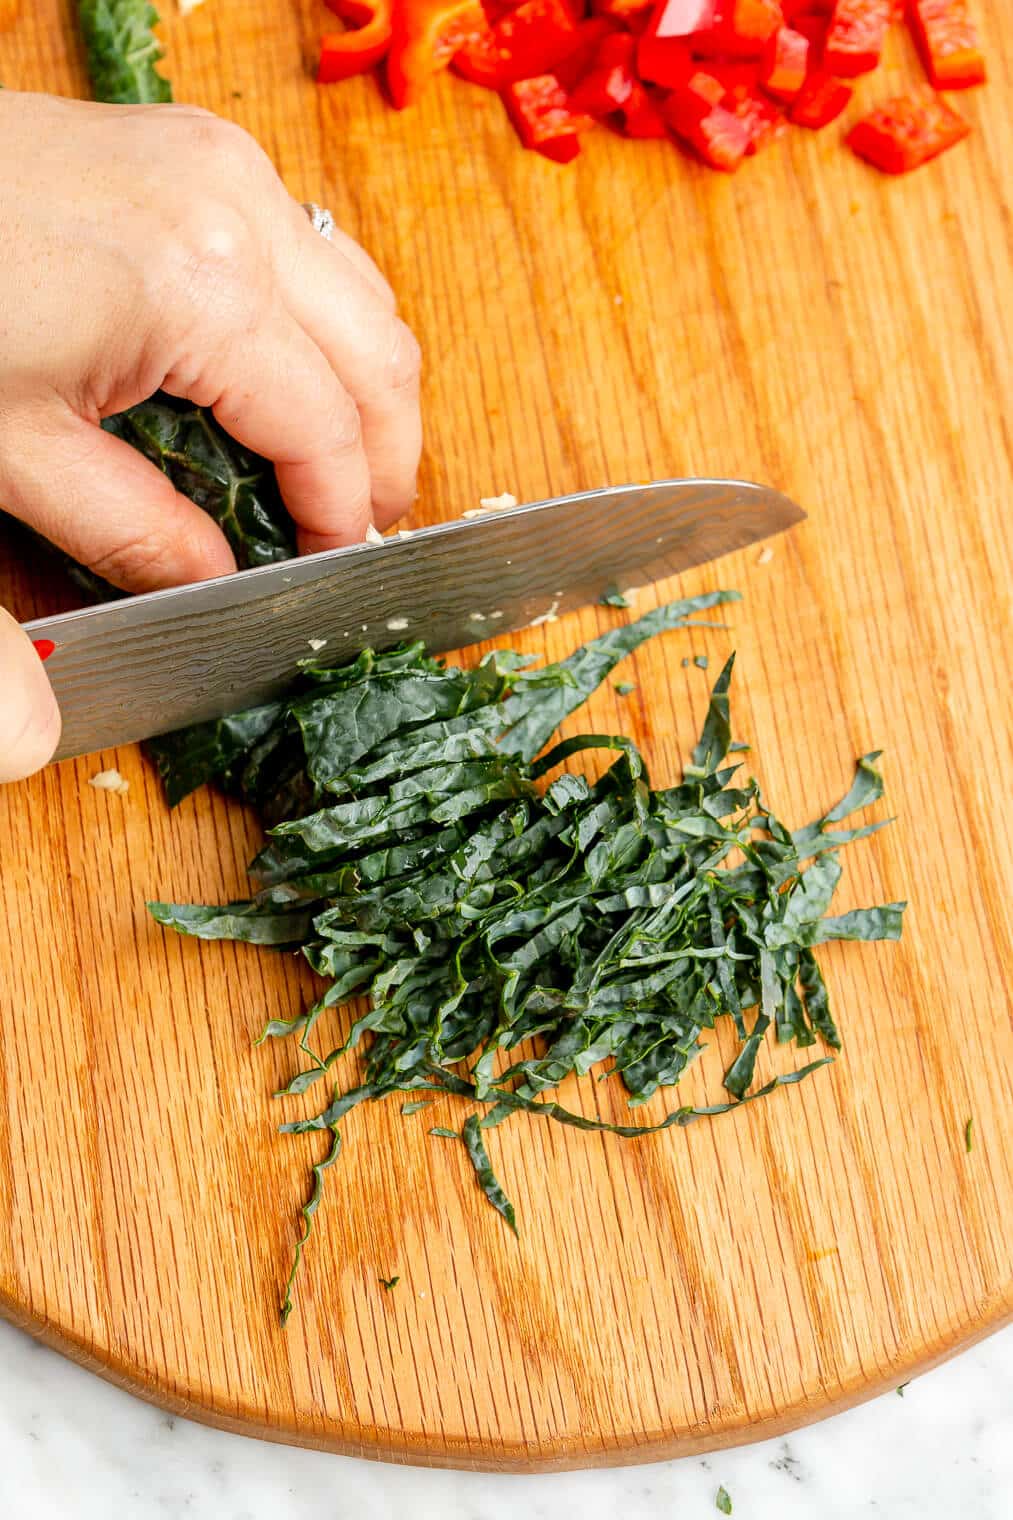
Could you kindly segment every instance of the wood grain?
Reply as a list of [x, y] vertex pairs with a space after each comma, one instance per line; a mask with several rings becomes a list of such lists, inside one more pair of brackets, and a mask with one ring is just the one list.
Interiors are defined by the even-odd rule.
[[[238, 808], [207, 793], [169, 815], [140, 753], [129, 749], [62, 766], [0, 795], [0, 1310], [103, 1374], [168, 1407], [247, 1434], [406, 1461], [521, 1469], [650, 1459], [773, 1434], [897, 1383], [1009, 1317], [1013, 1300], [1010, 954], [1009, 501], [1007, 314], [1012, 294], [1003, 197], [1013, 145], [1003, 76], [1011, 35], [1000, 4], [980, 5], [994, 82], [959, 99], [977, 129], [969, 143], [905, 180], [885, 181], [841, 149], [839, 131], [794, 133], [731, 180], [701, 170], [664, 144], [628, 144], [600, 132], [565, 171], [520, 151], [494, 96], [445, 78], [414, 114], [387, 110], [369, 80], [318, 92], [306, 73], [326, 12], [311, 0], [212, 0], [166, 29], [176, 93], [235, 117], [260, 137], [295, 195], [327, 204], [383, 265], [425, 347], [428, 447], [417, 521], [442, 519], [505, 489], [526, 498], [653, 475], [714, 472], [768, 480], [805, 503], [811, 518], [762, 565], [754, 549], [642, 598], [735, 585], [746, 595], [730, 632], [674, 636], [634, 659], [635, 695], [601, 694], [580, 722], [630, 730], [660, 779], [674, 778], [703, 712], [707, 679], [680, 656], [739, 648], [737, 727], [786, 817], [800, 821], [838, 795], [858, 753], [882, 745], [897, 825], [851, 851], [842, 907], [907, 895], [913, 904], [901, 946], [829, 946], [823, 959], [847, 1045], [836, 1066], [735, 1116], [634, 1144], [517, 1121], [496, 1134], [497, 1162], [523, 1223], [516, 1242], [480, 1197], [459, 1148], [426, 1137], [427, 1125], [458, 1119], [450, 1103], [405, 1122], [393, 1104], [351, 1114], [290, 1328], [282, 1334], [275, 1313], [313, 1143], [277, 1138], [270, 1090], [288, 1058], [250, 1045], [263, 1020], [301, 1010], [312, 983], [296, 959], [166, 937], [145, 916], [144, 898], [240, 895], [257, 830]], [[0, 38], [0, 77], [12, 87], [84, 88], [68, 3], [36, 0]], [[14, 544], [0, 573], [0, 597], [25, 619], [67, 598]], [[523, 637], [523, 647], [556, 655], [621, 615], [596, 608]], [[858, 91], [866, 104], [918, 70], [899, 34], [886, 71]], [[690, 1102], [716, 1090], [721, 1052], [710, 1051], [681, 1091]], [[131, 781], [126, 799], [93, 791], [86, 778], [113, 764]]]

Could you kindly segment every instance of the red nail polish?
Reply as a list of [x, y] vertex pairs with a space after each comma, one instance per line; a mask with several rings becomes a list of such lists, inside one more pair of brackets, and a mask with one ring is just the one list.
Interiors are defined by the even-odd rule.
[[49, 658], [56, 648], [55, 644], [52, 640], [46, 639], [33, 640], [34, 646], [41, 660], [44, 661]]

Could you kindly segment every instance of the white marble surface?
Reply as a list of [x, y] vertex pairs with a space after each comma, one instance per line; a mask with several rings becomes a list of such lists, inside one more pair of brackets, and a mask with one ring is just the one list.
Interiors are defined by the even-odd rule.
[[672, 1463], [589, 1473], [512, 1477], [405, 1469], [284, 1448], [221, 1433], [160, 1413], [100, 1381], [0, 1323], [0, 1517], [4, 1520], [144, 1520], [148, 1516], [203, 1520], [511, 1520], [520, 1512], [526, 1520], [618, 1520], [713, 1520], [719, 1483], [730, 1493], [737, 1520], [1008, 1520], [1013, 1514], [1013, 1326], [895, 1393], [781, 1440]]

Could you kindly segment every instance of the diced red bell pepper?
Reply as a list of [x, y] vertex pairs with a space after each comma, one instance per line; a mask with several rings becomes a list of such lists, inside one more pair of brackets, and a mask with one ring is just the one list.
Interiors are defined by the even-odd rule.
[[570, 97], [571, 109], [599, 119], [606, 118], [623, 108], [633, 92], [636, 81], [627, 69], [620, 65], [608, 67], [595, 68], [580, 82]]
[[571, 88], [560, 74], [556, 74], [570, 95], [572, 108], [600, 119], [612, 115], [624, 106], [638, 83], [634, 70], [636, 39], [629, 33], [611, 31], [601, 40], [595, 51], [591, 68], [585, 71]]
[[971, 126], [940, 97], [924, 92], [916, 96], [898, 97], [884, 102], [854, 126], [845, 140], [856, 154], [886, 173], [897, 174], [908, 172], [941, 153], [968, 135]]
[[688, 82], [675, 88], [664, 103], [663, 114], [677, 136], [690, 145], [701, 159], [711, 167], [730, 173], [737, 169], [748, 149], [750, 139], [747, 127], [735, 114], [719, 103], [724, 91], [719, 81], [702, 72], [696, 72]]
[[623, 130], [626, 136], [637, 139], [665, 139], [668, 135], [668, 127], [658, 107], [642, 83], [636, 80], [632, 94], [625, 104], [622, 113]]
[[800, 5], [790, 12], [786, 11], [786, 21], [791, 28], [805, 37], [810, 45], [809, 63], [811, 67], [821, 55], [826, 36], [828, 32], [832, 11], [832, 3], [823, 8], [816, 7], [811, 0], [805, 0], [804, 4]]
[[328, 0], [330, 7], [354, 28], [342, 33], [329, 33], [322, 37], [317, 79], [321, 83], [332, 83], [367, 71], [375, 67], [387, 53], [392, 35], [392, 0]]
[[807, 37], [787, 26], [780, 28], [767, 43], [761, 65], [760, 82], [768, 92], [782, 99], [789, 100], [795, 97], [803, 85], [807, 71], [810, 46]]
[[753, 60], [716, 60], [708, 60], [706, 71], [722, 84], [727, 94], [740, 98], [753, 91], [759, 82], [759, 64]]
[[416, 103], [435, 74], [447, 67], [460, 49], [485, 33], [488, 23], [479, 0], [400, 0], [394, 10], [391, 41], [387, 59], [387, 81], [393, 103], [400, 109]]
[[473, 83], [498, 92], [503, 87], [500, 52], [491, 26], [487, 23], [485, 29], [469, 39], [455, 54], [450, 65], [453, 72]]
[[837, 0], [825, 41], [822, 62], [827, 71], [837, 76], [851, 77], [874, 70], [879, 64], [884, 40], [890, 21], [890, 0]]
[[746, 150], [747, 155], [751, 155], [784, 133], [786, 126], [784, 115], [777, 105], [756, 90], [746, 90], [726, 97], [724, 104], [746, 127], [749, 140]]
[[618, 65], [625, 67], [633, 74], [635, 67], [635, 63], [638, 44], [637, 38], [627, 32], [611, 32], [598, 44], [594, 61], [596, 67], [608, 67]]
[[703, 30], [693, 35], [690, 44], [695, 55], [706, 57], [721, 55], [749, 58], [762, 56], [766, 43], [784, 23], [784, 17], [779, 0], [719, 0], [714, 23], [710, 30]]
[[985, 61], [980, 49], [977, 32], [969, 13], [967, 0], [910, 0], [908, 14], [911, 28], [930, 81], [936, 89], [955, 89], [982, 83], [986, 77]]
[[569, 48], [564, 58], [557, 62], [553, 70], [565, 90], [570, 93], [591, 70], [610, 60], [603, 60], [600, 50], [610, 38], [620, 36], [633, 47], [636, 41], [629, 35], [616, 33], [614, 22], [609, 17], [590, 17], [578, 24], [572, 35]]
[[658, 0], [652, 20], [653, 31], [662, 38], [688, 37], [708, 30], [715, 24], [718, 0]]
[[818, 130], [838, 117], [848, 104], [853, 94], [852, 88], [819, 68], [810, 72], [790, 109], [789, 118], [793, 124]]
[[659, 30], [664, 25], [685, 26], [689, 20], [685, 14], [674, 22], [667, 20], [673, 0], [659, 0], [646, 30], [639, 38], [637, 50], [637, 69], [641, 79], [655, 83], [670, 89], [687, 82], [694, 71], [689, 45], [689, 34], [677, 31]]
[[577, 27], [564, 0], [525, 0], [517, 8], [505, 14], [493, 28], [501, 56], [502, 75], [507, 81], [518, 82], [542, 76], [552, 71], [574, 46]]
[[625, 25], [629, 25], [642, 15], [651, 12], [656, 0], [592, 0], [592, 9], [595, 14], [606, 16]]
[[590, 118], [571, 109], [568, 97], [554, 74], [547, 73], [540, 76], [510, 83], [505, 88], [502, 95], [507, 111], [524, 145], [557, 162], [570, 162], [579, 152], [579, 133], [593, 125]]

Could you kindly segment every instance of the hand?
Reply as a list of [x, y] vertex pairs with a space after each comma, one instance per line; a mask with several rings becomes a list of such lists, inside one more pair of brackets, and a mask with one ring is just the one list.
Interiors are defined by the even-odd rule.
[[[236, 126], [188, 106], [112, 107], [1, 91], [0, 107], [0, 505], [106, 578], [127, 590], [142, 591], [228, 573], [236, 564], [219, 527], [135, 450], [99, 429], [100, 420], [162, 390], [209, 408], [237, 440], [271, 459], [303, 553], [363, 539], [370, 520], [385, 528], [412, 503], [421, 442], [418, 345], [395, 313], [395, 297], [369, 256], [340, 231], [331, 245], [314, 232], [302, 207], [288, 195], [265, 154]], [[0, 665], [15, 659], [17, 699], [37, 702], [43, 733], [55, 740], [38, 657], [21, 658], [13, 631], [0, 625]], [[29, 745], [20, 761], [4, 750], [31, 720], [11, 715], [9, 699], [0, 730], [0, 778], [30, 769], [40, 750]]]

